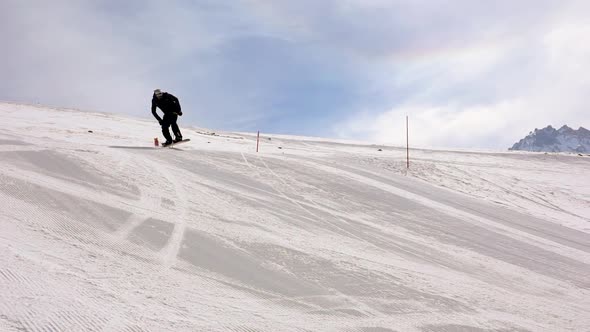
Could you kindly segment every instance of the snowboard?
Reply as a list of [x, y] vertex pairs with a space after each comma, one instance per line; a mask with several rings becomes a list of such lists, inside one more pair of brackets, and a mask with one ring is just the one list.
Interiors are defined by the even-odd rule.
[[190, 141], [190, 139], [184, 139], [178, 142], [176, 142], [166, 146], [161, 146], [164, 148], [169, 148], [174, 146], [178, 144], [184, 143]]

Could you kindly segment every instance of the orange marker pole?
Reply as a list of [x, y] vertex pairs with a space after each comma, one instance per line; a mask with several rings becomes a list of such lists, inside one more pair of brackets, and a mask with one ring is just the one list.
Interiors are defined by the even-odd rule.
[[257, 139], [256, 152], [260, 151], [259, 150], [259, 140], [260, 132], [258, 131], [257, 135]]
[[409, 129], [408, 120], [408, 116], [406, 116], [406, 128], [407, 138], [406, 136], [407, 142], [407, 167], [409, 170]]

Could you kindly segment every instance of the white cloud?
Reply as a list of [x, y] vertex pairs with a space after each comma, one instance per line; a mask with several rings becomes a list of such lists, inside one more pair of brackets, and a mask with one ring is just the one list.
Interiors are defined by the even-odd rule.
[[[0, 23], [0, 27], [10, 38], [3, 39], [3, 51], [0, 55], [5, 71], [5, 79], [1, 84], [4, 99], [15, 98], [32, 102], [40, 102], [62, 106], [104, 111], [149, 115], [151, 92], [155, 88], [178, 90], [182, 87], [181, 76], [187, 72], [198, 72], [199, 66], [188, 66], [186, 58], [202, 51], [210, 52], [230, 37], [236, 23], [231, 11], [223, 9], [197, 10], [189, 3], [178, 2], [173, 5], [156, 0], [120, 3], [56, 0], [52, 1], [10, 1], [3, 5], [3, 12], [8, 14]], [[211, 13], [220, 10], [221, 14]], [[107, 5], [113, 8], [102, 8]]]
[[409, 116], [411, 146], [417, 147], [482, 147], [476, 139], [483, 138], [494, 140], [485, 146], [493, 148], [501, 148], [510, 142], [510, 137], [499, 137], [498, 133], [508, 128], [516, 127], [525, 120], [519, 117], [526, 105], [521, 101], [516, 100], [488, 106], [477, 106], [463, 110], [453, 106], [424, 106], [412, 105], [402, 106], [389, 111], [378, 114], [377, 117], [367, 113], [358, 114], [353, 118], [336, 126], [335, 131], [339, 137], [347, 137], [351, 136], [381, 143], [403, 146], [406, 141], [406, 122], [405, 115]]
[[405, 141], [405, 115], [410, 115], [411, 139], [414, 145], [429, 147], [486, 147], [505, 150], [535, 127], [570, 125], [575, 126], [590, 126], [588, 94], [590, 90], [590, 61], [590, 47], [585, 41], [590, 34], [590, 23], [580, 17], [580, 11], [590, 6], [577, 6], [565, 6], [545, 21], [534, 24], [534, 29], [526, 29], [520, 34], [516, 32], [505, 39], [494, 38], [481, 48], [475, 43], [467, 43], [463, 49], [457, 49], [438, 57], [410, 61], [391, 82], [391, 89], [401, 89], [407, 81], [418, 89], [393, 107], [382, 110], [362, 111], [335, 125], [334, 132], [341, 137], [352, 137], [402, 145]]

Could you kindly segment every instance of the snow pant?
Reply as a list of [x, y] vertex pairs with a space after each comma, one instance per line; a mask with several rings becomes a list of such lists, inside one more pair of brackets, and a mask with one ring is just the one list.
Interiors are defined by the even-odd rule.
[[177, 124], [177, 121], [178, 115], [172, 113], [168, 113], [163, 116], [161, 127], [162, 125], [162, 131], [163, 135], [167, 141], [172, 141], [171, 134], [170, 136], [169, 128], [172, 127], [172, 131], [176, 139], [182, 139], [182, 135]]

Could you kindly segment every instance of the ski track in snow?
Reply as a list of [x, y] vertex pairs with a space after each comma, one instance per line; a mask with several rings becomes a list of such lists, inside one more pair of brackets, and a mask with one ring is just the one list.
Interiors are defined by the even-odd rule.
[[163, 176], [173, 185], [175, 197], [175, 202], [178, 208], [174, 213], [175, 223], [173, 233], [165, 248], [163, 250], [165, 259], [164, 263], [167, 268], [173, 267], [176, 257], [181, 246], [186, 228], [187, 209], [186, 204], [186, 199], [187, 195], [183, 188], [181, 183], [176, 179], [172, 172], [167, 171], [163, 172]]
[[386, 146], [378, 153], [375, 146], [284, 136], [265, 137], [257, 154], [252, 134], [202, 135], [203, 129], [182, 129], [191, 142], [174, 149], [151, 148], [146, 132], [159, 132], [154, 122], [107, 114], [0, 103], [0, 111], [7, 120], [0, 125], [0, 256], [0, 331], [348, 331], [352, 332], [435, 331], [585, 331], [590, 324], [590, 204], [589, 159], [563, 155], [412, 150], [412, 169], [405, 170], [404, 150]]
[[[534, 245], [541, 245], [545, 248], [554, 252], [580, 261], [586, 264], [590, 264], [590, 251], [577, 250], [543, 238], [509, 227], [486, 218], [479, 217], [470, 213], [430, 199], [386, 184], [363, 176], [355, 173], [351, 173], [344, 170], [316, 163], [314, 163], [310, 166], [325, 171], [340, 174], [348, 178], [392, 193], [392, 194], [412, 200], [422, 205], [433, 208], [444, 213], [455, 216], [467, 222], [488, 226], [498, 232], [514, 238], [520, 241], [526, 241]], [[586, 246], [590, 249], [590, 245]]]

